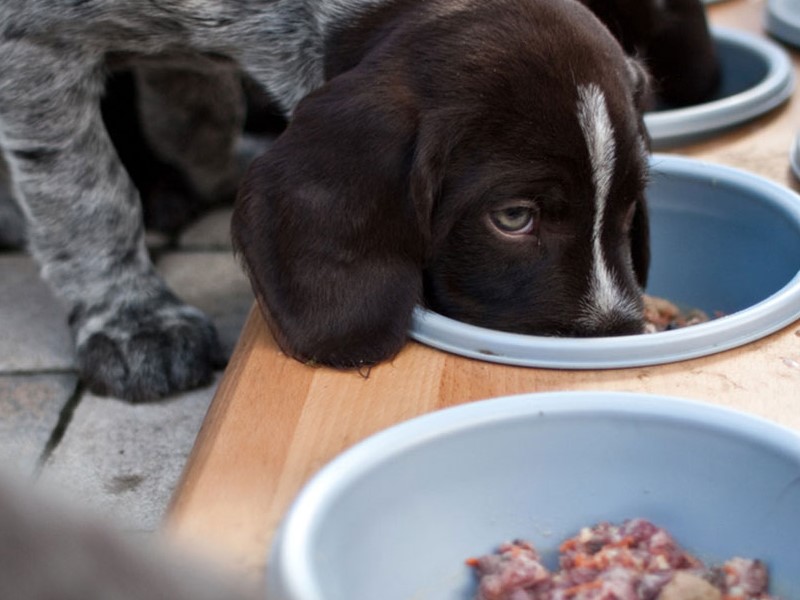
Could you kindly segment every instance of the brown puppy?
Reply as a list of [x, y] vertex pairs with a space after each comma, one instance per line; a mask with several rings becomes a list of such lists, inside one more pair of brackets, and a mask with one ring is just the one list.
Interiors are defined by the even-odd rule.
[[413, 306], [421, 302], [451, 317], [484, 326], [535, 334], [586, 336], [634, 333], [642, 330], [641, 290], [646, 281], [649, 256], [644, 189], [647, 177], [647, 141], [641, 115], [646, 75], [595, 16], [578, 2], [542, 0], [436, 1], [422, 3], [406, 1], [379, 8], [330, 37], [326, 47], [326, 84], [298, 104], [288, 129], [265, 155], [254, 162], [244, 183], [233, 222], [233, 234], [260, 303], [285, 351], [298, 358], [344, 367], [368, 365], [392, 356], [403, 345]]

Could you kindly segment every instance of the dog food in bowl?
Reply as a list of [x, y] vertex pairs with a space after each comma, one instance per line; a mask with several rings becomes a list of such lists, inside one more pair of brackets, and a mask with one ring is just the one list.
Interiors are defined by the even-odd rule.
[[709, 320], [709, 316], [703, 311], [697, 308], [682, 308], [667, 299], [643, 294], [645, 329], [645, 333], [653, 333], [677, 329], [706, 322]]
[[641, 517], [667, 530], [683, 546], [709, 564], [720, 564], [735, 556], [761, 559], [769, 568], [771, 594], [785, 600], [800, 599], [800, 518], [800, 438], [793, 432], [759, 418], [704, 403], [644, 394], [579, 391], [522, 395], [467, 403], [428, 414], [391, 427], [355, 445], [318, 472], [302, 491], [283, 520], [275, 537], [266, 576], [270, 600], [469, 600], [475, 598], [477, 581], [465, 558], [493, 552], [499, 542], [523, 534], [532, 542], [548, 570], [558, 570], [559, 545], [588, 524]]
[[767, 567], [759, 560], [735, 557], [718, 566], [708, 566], [682, 548], [668, 532], [645, 519], [630, 519], [618, 525], [603, 522], [591, 527], [586, 527], [560, 545], [559, 571], [550, 571], [541, 561], [540, 555], [531, 543], [520, 539], [502, 544], [496, 553], [466, 560], [480, 578], [475, 600], [591, 600], [603, 598], [627, 600], [771, 600]]

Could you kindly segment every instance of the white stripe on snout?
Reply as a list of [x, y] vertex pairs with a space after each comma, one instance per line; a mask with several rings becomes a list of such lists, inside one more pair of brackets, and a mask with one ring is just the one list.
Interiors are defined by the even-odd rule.
[[594, 205], [592, 237], [592, 271], [588, 298], [584, 299], [583, 305], [584, 317], [582, 321], [589, 327], [599, 324], [604, 318], [614, 312], [635, 317], [638, 313], [636, 304], [624, 295], [615, 281], [608, 267], [602, 248], [602, 236], [606, 207], [615, 167], [616, 157], [614, 133], [603, 92], [596, 84], [578, 85], [578, 121], [584, 136], [590, 160], [594, 190]]

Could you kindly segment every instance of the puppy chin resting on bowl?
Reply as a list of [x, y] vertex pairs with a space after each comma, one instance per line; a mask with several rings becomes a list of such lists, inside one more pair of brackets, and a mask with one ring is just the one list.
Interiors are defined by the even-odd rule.
[[[156, 273], [145, 251], [139, 198], [103, 126], [99, 107], [108, 59], [131, 61], [146, 97], [159, 102], [157, 134], [175, 137], [168, 124], [184, 123], [186, 106], [206, 106], [200, 93], [186, 104], [160, 68], [185, 69], [209, 84], [241, 70], [271, 95], [291, 121], [274, 146], [253, 163], [241, 186], [232, 226], [234, 243], [250, 277], [257, 298], [282, 348], [296, 358], [342, 367], [368, 365], [392, 357], [404, 344], [413, 307], [421, 301], [451, 317], [499, 329], [554, 335], [606, 335], [641, 331], [641, 293], [648, 267], [647, 217], [643, 193], [647, 172], [647, 137], [641, 117], [649, 96], [642, 58], [653, 67], [652, 80], [666, 96], [676, 91], [695, 98], [714, 77], [713, 51], [699, 0], [586, 0], [327, 0], [254, 4], [238, 1], [119, 3], [96, 11], [96, 2], [31, 1], [0, 4], [0, 49], [5, 58], [0, 77], [0, 139], [27, 223], [28, 242], [45, 278], [69, 311], [82, 376], [93, 391], [142, 401], [206, 383], [222, 359], [213, 325], [205, 315], [181, 302]], [[158, 145], [161, 153], [177, 153], [207, 147], [204, 127], [183, 127], [185, 138]], [[228, 166], [230, 135], [208, 152], [190, 152], [195, 167], [211, 154]], [[213, 121], [222, 130], [241, 126], [241, 110], [228, 98], [229, 117]], [[216, 187], [206, 168], [187, 169], [200, 190]]]

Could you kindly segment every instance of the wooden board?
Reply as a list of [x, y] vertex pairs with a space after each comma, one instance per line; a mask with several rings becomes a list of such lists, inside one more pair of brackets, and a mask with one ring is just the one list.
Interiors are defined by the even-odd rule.
[[[305, 366], [284, 356], [276, 346], [256, 308], [251, 313], [225, 375], [209, 411], [175, 496], [164, 528], [177, 538], [257, 577], [264, 572], [270, 540], [279, 521], [303, 483], [335, 455], [370, 434], [408, 418], [451, 405], [513, 393], [579, 389], [633, 391], [673, 395], [697, 399], [754, 413], [800, 430], [800, 322], [753, 344], [712, 356], [668, 365], [607, 371], [564, 371], [501, 366], [451, 355], [412, 342], [391, 362], [373, 368], [366, 379], [357, 373]], [[788, 167], [788, 149], [800, 125], [800, 100], [795, 96], [788, 104], [743, 127], [703, 143], [680, 149], [677, 153], [746, 169], [797, 189]], [[765, 0], [731, 0], [708, 7], [713, 23], [760, 33]], [[794, 52], [795, 71], [800, 75], [800, 56]]]

